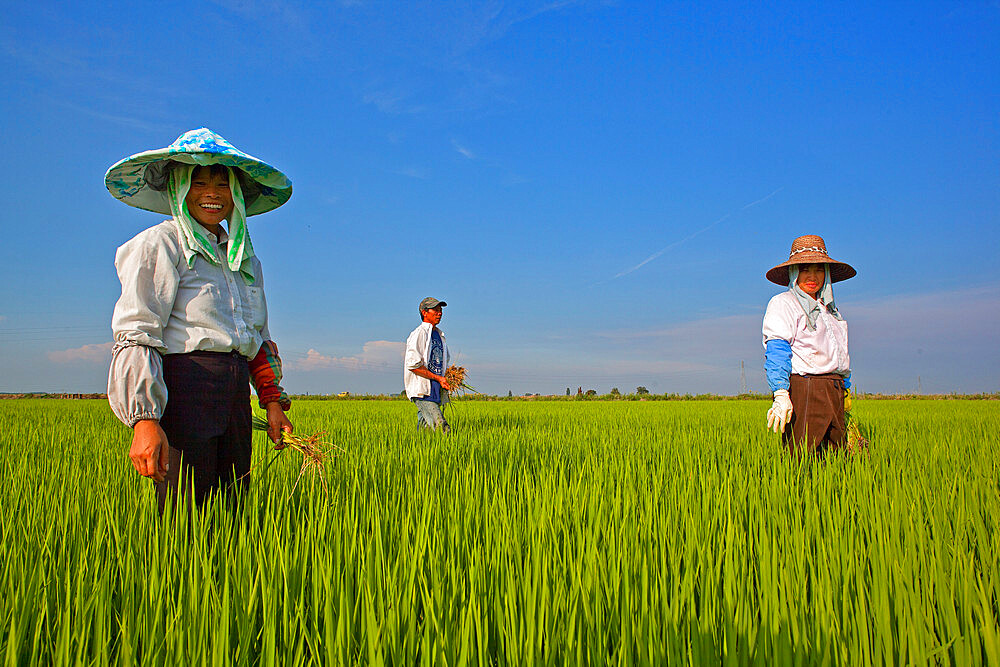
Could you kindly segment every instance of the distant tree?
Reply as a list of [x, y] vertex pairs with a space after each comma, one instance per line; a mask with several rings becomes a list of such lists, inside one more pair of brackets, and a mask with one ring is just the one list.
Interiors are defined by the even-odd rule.
[[508, 392], [508, 397], [512, 397], [512, 392], [510, 389]]
[[566, 395], [569, 396], [571, 395], [570, 389], [568, 386], [566, 389]]
[[646, 387], [642, 386], [638, 386], [636, 389], [636, 394], [641, 395], [645, 395], [649, 394], [649, 390]]
[[587, 396], [594, 396], [597, 394], [596, 390], [592, 389], [588, 389], [585, 394]]
[[610, 394], [613, 396], [618, 397], [620, 396], [620, 392], [618, 388], [614, 386], [611, 390]]

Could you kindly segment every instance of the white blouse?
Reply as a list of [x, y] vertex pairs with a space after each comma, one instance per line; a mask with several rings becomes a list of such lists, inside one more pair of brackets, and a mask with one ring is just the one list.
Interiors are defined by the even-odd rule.
[[767, 341], [779, 339], [789, 341], [792, 352], [792, 372], [799, 375], [837, 373], [846, 376], [850, 374], [850, 360], [848, 352], [848, 327], [846, 321], [838, 320], [821, 306], [815, 330], [809, 330], [807, 316], [792, 291], [786, 291], [775, 296], [769, 301], [763, 321], [763, 342], [766, 347]]
[[113, 411], [127, 425], [132, 426], [141, 419], [160, 419], [166, 406], [167, 392], [163, 379], [161, 355], [205, 351], [228, 353], [235, 350], [250, 360], [255, 356], [263, 341], [270, 339], [261, 265], [256, 257], [251, 258], [254, 283], [249, 285], [240, 273], [231, 271], [224, 258], [228, 239], [224, 231], [218, 240], [211, 234], [219, 264], [214, 264], [195, 253], [193, 264], [189, 267], [179, 225], [171, 219], [140, 233], [117, 250], [115, 264], [123, 291], [114, 309], [112, 324], [115, 343], [109, 375], [108, 397]]

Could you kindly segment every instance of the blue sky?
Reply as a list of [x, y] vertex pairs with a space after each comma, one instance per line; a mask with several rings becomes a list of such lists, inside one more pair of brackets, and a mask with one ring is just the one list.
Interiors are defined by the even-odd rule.
[[405, 2], [234, 0], [162, 3], [4, 2], [0, 37], [2, 150], [0, 276], [0, 391], [101, 391], [106, 386], [111, 312], [120, 288], [112, 265], [116, 246], [162, 218], [116, 202], [102, 186], [106, 168], [128, 154], [167, 145], [184, 130], [206, 126], [289, 174], [296, 192], [285, 207], [250, 220], [255, 248], [264, 265], [272, 332], [286, 363], [286, 388], [294, 393], [395, 392], [402, 388], [401, 348], [424, 295], [449, 301], [441, 327], [474, 385], [487, 392], [562, 393], [567, 388], [736, 393], [743, 360], [749, 389], [764, 391], [760, 322], [767, 300], [780, 289], [764, 280], [764, 271], [785, 259], [794, 236], [820, 233], [834, 258], [851, 263], [860, 273], [835, 289], [849, 326], [855, 385], [866, 391], [978, 392], [1000, 391], [1000, 2], [890, 3]]

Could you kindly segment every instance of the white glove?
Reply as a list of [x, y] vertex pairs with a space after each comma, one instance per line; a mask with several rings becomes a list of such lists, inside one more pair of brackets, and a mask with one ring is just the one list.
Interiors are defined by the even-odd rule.
[[767, 414], [767, 427], [777, 433], [782, 432], [787, 424], [790, 420], [793, 412], [793, 406], [788, 391], [784, 389], [779, 389], [774, 392], [774, 398], [773, 403]]

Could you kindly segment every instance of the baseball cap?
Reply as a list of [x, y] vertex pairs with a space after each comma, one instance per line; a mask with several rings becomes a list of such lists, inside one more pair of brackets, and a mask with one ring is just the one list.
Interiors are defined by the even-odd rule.
[[420, 312], [438, 307], [439, 306], [443, 307], [447, 305], [447, 303], [432, 297], [425, 297], [420, 303], [418, 308]]

